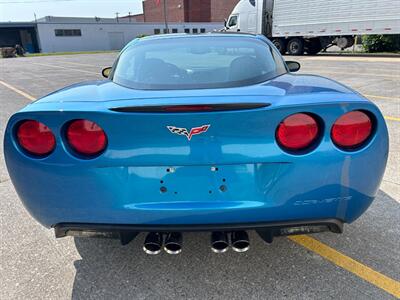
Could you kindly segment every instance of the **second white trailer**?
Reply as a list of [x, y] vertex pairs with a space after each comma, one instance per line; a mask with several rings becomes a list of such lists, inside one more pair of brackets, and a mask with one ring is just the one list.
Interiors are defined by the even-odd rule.
[[289, 52], [289, 54], [301, 54], [305, 51], [311, 54], [317, 53], [322, 49], [332, 45], [336, 45], [343, 49], [353, 45], [355, 35], [382, 34], [400, 34], [400, 0], [304, 0], [241, 0], [233, 10], [226, 25], [226, 31], [239, 31], [265, 35], [270, 38], [282, 53]]

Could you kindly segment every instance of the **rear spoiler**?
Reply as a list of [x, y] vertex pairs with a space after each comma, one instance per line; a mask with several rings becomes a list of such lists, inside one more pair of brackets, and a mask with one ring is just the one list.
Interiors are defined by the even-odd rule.
[[134, 113], [138, 112], [143, 113], [176, 113], [199, 112], [229, 111], [244, 110], [263, 108], [267, 107], [271, 105], [270, 103], [225, 103], [223, 104], [201, 104], [179, 105], [166, 105], [158, 106], [160, 105], [140, 106], [134, 106], [118, 107], [112, 108], [109, 110], [117, 112]]

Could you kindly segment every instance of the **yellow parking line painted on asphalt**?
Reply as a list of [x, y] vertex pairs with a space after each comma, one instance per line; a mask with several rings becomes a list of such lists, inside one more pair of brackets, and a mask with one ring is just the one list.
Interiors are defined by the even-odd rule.
[[[388, 100], [399, 100], [399, 99], [391, 97], [383, 96], [381, 96], [373, 95], [364, 94], [362, 95], [368, 98], [372, 98]], [[399, 121], [400, 123], [400, 118], [396, 117], [386, 116], [383, 117], [387, 120], [394, 121]]]
[[304, 235], [300, 235], [298, 236], [290, 236], [289, 239], [328, 260], [338, 266], [352, 273], [370, 283], [392, 295], [400, 299], [400, 282], [388, 277], [357, 261], [341, 253], [319, 241], [311, 237]]
[[400, 76], [398, 75], [381, 74], [375, 73], [366, 73], [348, 72], [343, 72], [326, 70], [322, 70], [318, 69], [317, 73], [334, 74], [344, 75], [351, 76], [355, 75], [358, 76], [379, 77], [391, 79], [396, 80], [400, 79]]
[[[334, 70], [345, 71], [350, 73], [354, 71], [358, 71], [360, 69], [355, 66], [351, 66], [349, 65], [345, 66], [341, 65], [342, 66], [324, 65], [320, 66], [310, 65], [308, 64], [304, 66], [304, 69], [309, 70], [309, 69], [316, 70]], [[399, 75], [400, 71], [399, 67], [393, 68], [391, 68], [387, 67], [383, 69], [381, 68], [368, 67], [368, 72], [379, 73], [385, 74], [388, 75]]]
[[80, 63], [72, 62], [63, 61], [62, 63], [70, 64], [75, 65], [87, 66], [92, 67], [99, 67], [99, 66], [91, 64]]
[[28, 99], [32, 101], [36, 100], [36, 98], [34, 96], [30, 95], [27, 93], [9, 84], [5, 82], [0, 80], [0, 84], [1, 84], [6, 87], [15, 92]]
[[384, 118], [387, 120], [393, 121], [397, 121], [400, 122], [400, 118], [396, 117], [386, 116]]
[[303, 60], [308, 60], [329, 61], [350, 61], [371, 62], [385, 62], [400, 63], [400, 56], [398, 57], [372, 57], [360, 56], [356, 57], [346, 56], [326, 56], [321, 55], [317, 56], [300, 58]]
[[400, 100], [400, 98], [392, 97], [383, 96], [371, 95], [368, 94], [364, 94], [362, 95], [368, 98], [374, 98], [388, 100]]
[[56, 68], [65, 69], [67, 70], [80, 72], [92, 74], [101, 75], [97, 72], [89, 71], [80, 69], [70, 68], [65, 67], [56, 65], [49, 64], [37, 63], [32, 63], [34, 64], [44, 66]]

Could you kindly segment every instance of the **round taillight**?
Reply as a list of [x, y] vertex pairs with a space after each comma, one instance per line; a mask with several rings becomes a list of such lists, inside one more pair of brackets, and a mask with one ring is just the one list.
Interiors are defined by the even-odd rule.
[[81, 155], [86, 156], [92, 157], [97, 155], [104, 151], [106, 147], [107, 143], [107, 138], [105, 133], [103, 129], [98, 125], [94, 122], [87, 120], [75, 120], [70, 123], [67, 128], [66, 133], [66, 137], [69, 144], [74, 151]]
[[365, 143], [371, 135], [373, 127], [372, 121], [370, 117], [365, 113], [361, 111], [353, 111], [343, 115], [338, 119], [337, 119], [332, 128], [331, 135], [333, 141], [339, 148], [348, 149], [354, 149], [359, 147]]
[[42, 123], [34, 120], [25, 120], [19, 124], [18, 128], [16, 133], [19, 145], [28, 153], [37, 156], [46, 156], [54, 150], [56, 143], [55, 137], [49, 127]]
[[315, 118], [308, 114], [304, 113], [298, 113], [290, 116], [283, 120], [279, 125], [276, 133], [276, 137], [279, 145], [285, 149], [292, 151], [298, 151], [303, 150], [311, 146], [315, 142], [318, 137], [319, 133], [319, 127], [318, 123]]

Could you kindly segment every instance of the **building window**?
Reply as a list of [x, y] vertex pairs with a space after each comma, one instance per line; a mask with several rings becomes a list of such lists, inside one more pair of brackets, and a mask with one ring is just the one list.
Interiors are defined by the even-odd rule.
[[206, 33], [206, 29], [205, 28], [201, 28], [200, 31], [202, 33]]
[[190, 29], [189, 28], [185, 28], [184, 31], [186, 33], [190, 33]]
[[55, 29], [55, 36], [81, 36], [81, 30], [79, 29]]
[[154, 29], [154, 34], [157, 35], [161, 33], [160, 29]]
[[197, 28], [193, 28], [192, 31], [193, 34], [197, 34], [198, 33], [198, 29]]
[[172, 33], [178, 33], [178, 29], [174, 28], [172, 29]]

